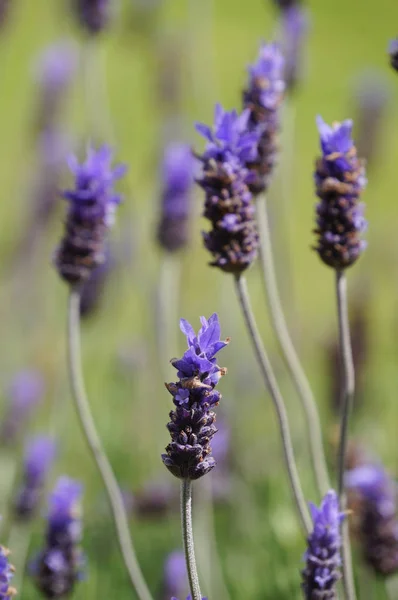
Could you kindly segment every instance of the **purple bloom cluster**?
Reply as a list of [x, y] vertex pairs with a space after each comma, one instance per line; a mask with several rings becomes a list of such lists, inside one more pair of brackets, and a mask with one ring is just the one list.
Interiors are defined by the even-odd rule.
[[13, 577], [14, 571], [14, 567], [10, 563], [8, 559], [10, 552], [8, 549], [3, 546], [0, 546], [0, 600], [9, 600], [17, 591], [10, 585]]
[[66, 232], [56, 254], [55, 263], [61, 277], [71, 284], [79, 284], [88, 279], [93, 269], [104, 261], [104, 247], [105, 237], [108, 229], [113, 223], [116, 206], [120, 203], [122, 197], [114, 193], [113, 186], [115, 181], [124, 175], [126, 169], [125, 165], [118, 165], [114, 168], [111, 167], [112, 157], [112, 151], [106, 145], [96, 151], [89, 147], [86, 161], [82, 164], [78, 163], [76, 157], [72, 156], [69, 161], [69, 168], [75, 176], [75, 189], [63, 191], [63, 197], [69, 201], [69, 209], [66, 222]]
[[59, 478], [50, 498], [50, 505], [45, 548], [36, 559], [34, 565], [34, 573], [37, 586], [46, 598], [59, 598], [69, 595], [72, 591], [76, 582], [81, 576], [83, 558], [79, 545], [81, 538], [81, 522], [79, 516], [79, 503], [82, 492], [82, 487], [80, 483], [64, 476]]
[[111, 0], [73, 0], [74, 4], [74, 9], [81, 25], [87, 30], [89, 34], [94, 35], [100, 33], [107, 25], [110, 19], [110, 13], [112, 5]]
[[170, 421], [167, 426], [172, 440], [166, 449], [167, 453], [162, 455], [162, 460], [170, 472], [178, 478], [195, 480], [201, 477], [214, 468], [216, 463], [211, 454], [210, 441], [216, 432], [214, 407], [218, 405], [222, 395], [214, 389], [221, 376], [225, 374], [225, 370], [217, 365], [215, 355], [229, 342], [220, 340], [220, 327], [217, 314], [213, 314], [208, 320], [201, 316], [202, 327], [196, 335], [191, 325], [181, 318], [180, 326], [187, 339], [188, 348], [181, 359], [175, 359], [171, 362], [177, 370], [179, 382], [166, 384], [168, 390], [172, 396], [175, 408], [170, 414]]
[[348, 490], [349, 507], [354, 510], [354, 527], [359, 539], [364, 560], [378, 574], [386, 576], [398, 572], [398, 518], [397, 491], [394, 483], [382, 466], [367, 463], [354, 468], [346, 472], [345, 483]]
[[296, 86], [298, 79], [299, 81], [302, 62], [302, 58], [303, 44], [305, 40], [308, 29], [308, 18], [307, 13], [297, 2], [282, 10], [281, 19], [282, 49], [285, 60], [284, 73], [284, 78], [287, 90], [293, 90]]
[[44, 436], [38, 436], [30, 441], [27, 445], [25, 452], [23, 472], [23, 484], [14, 501], [14, 510], [17, 516], [22, 519], [30, 518], [35, 512], [37, 508], [42, 494], [46, 479], [55, 457], [56, 449], [55, 443], [51, 438]]
[[227, 112], [218, 104], [215, 110], [215, 124], [213, 130], [202, 123], [196, 126], [198, 132], [207, 139], [207, 145], [204, 153], [200, 158], [203, 164], [203, 173], [198, 182], [205, 192], [205, 201], [204, 216], [211, 221], [212, 230], [203, 234], [205, 247], [213, 254], [214, 259], [210, 264], [218, 267], [227, 272], [240, 273], [248, 267], [257, 256], [258, 237], [255, 219], [255, 212], [249, 187], [254, 175], [245, 164], [255, 162], [257, 155], [257, 146], [260, 134], [257, 130], [249, 131], [248, 126], [250, 111], [245, 111], [239, 116], [235, 111]]
[[359, 197], [366, 184], [365, 171], [364, 166], [357, 156], [356, 149], [352, 140], [352, 120], [347, 120], [342, 123], [335, 123], [331, 128], [318, 116], [317, 121], [320, 137], [322, 156], [316, 162], [315, 181], [316, 193], [320, 200], [316, 208], [317, 214], [315, 234], [319, 237], [315, 249], [324, 263], [333, 268], [341, 270], [353, 264], [358, 258], [367, 245], [360, 237], [367, 225], [364, 215], [364, 204], [359, 202]]
[[390, 42], [389, 49], [390, 63], [393, 68], [397, 71], [398, 71], [398, 37]]
[[26, 422], [42, 398], [44, 393], [44, 383], [43, 378], [39, 372], [34, 370], [23, 370], [18, 373], [11, 382], [7, 395], [9, 400], [5, 416], [2, 421], [0, 432], [0, 440], [4, 443], [10, 443], [14, 442]]
[[187, 244], [189, 236], [188, 225], [191, 206], [191, 191], [194, 179], [194, 158], [189, 145], [178, 143], [171, 143], [165, 149], [162, 168], [162, 179], [163, 185], [161, 218], [158, 227], [157, 237], [160, 244], [165, 250], [172, 252], [181, 248]]
[[168, 555], [164, 565], [163, 584], [163, 593], [162, 597], [165, 600], [169, 600], [171, 596], [174, 597], [180, 596], [189, 589], [185, 557], [183, 552], [179, 550], [175, 550]]
[[251, 192], [256, 195], [267, 189], [273, 169], [275, 165], [278, 147], [277, 136], [279, 128], [279, 109], [283, 99], [285, 84], [283, 80], [284, 59], [277, 43], [261, 45], [256, 63], [249, 67], [249, 80], [247, 89], [243, 93], [243, 99], [244, 107], [250, 111], [250, 117], [248, 123], [249, 128], [258, 132], [259, 139], [258, 144], [258, 154], [256, 160], [248, 161], [256, 176], [250, 183]]
[[336, 493], [332, 490], [325, 495], [319, 508], [310, 502], [313, 525], [313, 531], [308, 538], [308, 545], [304, 558], [306, 566], [302, 573], [303, 580], [302, 587], [306, 600], [332, 600], [336, 598], [336, 582], [341, 578], [340, 569], [341, 561], [340, 552], [341, 542], [340, 525], [346, 515], [339, 511], [338, 499]]

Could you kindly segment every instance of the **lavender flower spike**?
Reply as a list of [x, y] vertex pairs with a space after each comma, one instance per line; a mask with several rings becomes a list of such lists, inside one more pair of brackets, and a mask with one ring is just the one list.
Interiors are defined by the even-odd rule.
[[391, 41], [389, 47], [390, 63], [393, 68], [397, 71], [398, 71], [398, 36], [397, 38]]
[[283, 54], [285, 59], [284, 78], [287, 90], [292, 92], [295, 88], [297, 83], [300, 79], [302, 68], [302, 61], [303, 47], [308, 29], [308, 16], [306, 11], [301, 7], [300, 3], [296, 3], [291, 6], [284, 9], [281, 15], [281, 30], [282, 38], [281, 42]]
[[14, 574], [14, 567], [10, 563], [8, 559], [10, 552], [8, 549], [3, 546], [0, 546], [0, 600], [8, 600], [16, 594], [16, 590], [10, 585]]
[[165, 465], [172, 474], [181, 479], [195, 480], [201, 477], [213, 469], [216, 463], [211, 454], [210, 440], [217, 431], [215, 424], [215, 414], [212, 409], [217, 406], [221, 398], [221, 394], [214, 389], [220, 378], [226, 371], [217, 365], [215, 355], [229, 342], [220, 340], [220, 327], [217, 314], [213, 314], [208, 320], [201, 316], [202, 327], [196, 335], [191, 325], [182, 318], [179, 326], [187, 338], [188, 348], [181, 359], [175, 359], [171, 361], [173, 365], [177, 370], [178, 382], [165, 385], [172, 396], [175, 409], [170, 412], [170, 421], [167, 426], [172, 440], [166, 449], [167, 453], [162, 455], [162, 459]]
[[82, 491], [82, 487], [80, 483], [64, 476], [59, 478], [50, 499], [45, 547], [35, 561], [33, 567], [37, 587], [46, 598], [59, 598], [67, 596], [72, 592], [75, 584], [81, 577], [83, 558], [79, 545], [81, 538], [81, 523], [79, 515], [79, 504]]
[[253, 172], [253, 178], [249, 186], [253, 194], [257, 195], [267, 189], [276, 161], [278, 146], [277, 138], [279, 127], [279, 109], [283, 99], [285, 84], [283, 80], [284, 59], [277, 43], [263, 44], [260, 48], [257, 60], [253, 65], [249, 66], [249, 80], [247, 89], [243, 93], [243, 106], [251, 112], [248, 124], [249, 129], [258, 131], [259, 138], [258, 147], [258, 155], [256, 159], [248, 161]]
[[88, 279], [93, 269], [104, 261], [104, 244], [107, 231], [113, 223], [115, 209], [121, 200], [121, 196], [115, 193], [113, 187], [115, 181], [124, 175], [126, 168], [123, 164], [111, 168], [112, 152], [109, 147], [103, 146], [97, 151], [92, 148], [88, 148], [87, 159], [83, 164], [79, 164], [76, 157], [72, 156], [69, 161], [69, 168], [75, 176], [75, 185], [74, 189], [63, 191], [63, 197], [69, 201], [69, 210], [67, 215], [65, 235], [56, 253], [55, 264], [62, 278], [72, 285], [77, 285]]
[[169, 600], [171, 596], [180, 596], [189, 589], [186, 564], [184, 552], [179, 550], [175, 550], [168, 555], [164, 565], [163, 586], [163, 594], [162, 596], [163, 600]]
[[8, 390], [8, 404], [5, 416], [1, 425], [0, 432], [0, 440], [4, 443], [11, 443], [15, 441], [24, 425], [31, 415], [35, 407], [38, 405], [44, 394], [44, 381], [42, 376], [38, 371], [31, 369], [25, 369], [16, 374], [11, 383]]
[[308, 538], [308, 546], [304, 558], [307, 567], [302, 571], [303, 582], [302, 587], [306, 600], [333, 600], [337, 598], [336, 591], [336, 582], [341, 578], [340, 569], [341, 562], [340, 553], [341, 542], [340, 531], [340, 525], [346, 515], [339, 511], [337, 494], [332, 490], [325, 495], [319, 508], [310, 502], [313, 524], [313, 531]]
[[344, 481], [348, 491], [348, 505], [354, 507], [354, 529], [358, 536], [362, 553], [365, 561], [377, 574], [387, 576], [398, 572], [398, 512], [396, 488], [394, 483], [382, 466], [371, 464], [364, 464], [346, 472]]
[[112, 6], [111, 0], [73, 0], [75, 12], [83, 28], [87, 30], [89, 34], [96, 35], [105, 29], [110, 19], [111, 6]]
[[188, 222], [191, 210], [191, 194], [194, 177], [194, 159], [189, 145], [178, 143], [171, 143], [165, 148], [162, 169], [162, 175], [163, 185], [161, 217], [158, 227], [157, 237], [160, 244], [166, 251], [173, 252], [187, 245], [189, 235]]
[[314, 248], [318, 253], [322, 261], [336, 270], [342, 270], [352, 265], [359, 257], [367, 245], [361, 238], [361, 233], [367, 228], [367, 223], [364, 217], [364, 205], [359, 202], [360, 195], [366, 184], [365, 171], [363, 164], [357, 157], [356, 149], [351, 137], [352, 127], [352, 120], [347, 120], [342, 123], [335, 123], [331, 128], [318, 116], [317, 123], [320, 135], [320, 140], [322, 155], [316, 162], [315, 181], [317, 195], [321, 200], [316, 207], [317, 217], [317, 226], [314, 231], [318, 237], [317, 244]]
[[234, 111], [227, 112], [218, 104], [215, 110], [215, 124], [213, 129], [201, 124], [196, 125], [196, 130], [208, 140], [204, 154], [199, 157], [203, 164], [202, 178], [197, 181], [205, 192], [205, 201], [204, 216], [211, 221], [212, 230], [203, 234], [205, 247], [213, 254], [214, 259], [210, 264], [218, 267], [224, 271], [238, 274], [244, 271], [256, 258], [258, 245], [258, 237], [255, 219], [255, 212], [249, 187], [254, 177], [245, 164], [254, 162], [257, 157], [257, 148], [260, 132], [247, 130], [250, 114], [248, 110], [239, 115]]
[[54, 440], [46, 436], [38, 436], [30, 441], [27, 445], [25, 453], [23, 479], [23, 484], [16, 497], [14, 503], [14, 510], [17, 516], [21, 519], [30, 518], [37, 511], [38, 506], [46, 479], [55, 457], [56, 447]]

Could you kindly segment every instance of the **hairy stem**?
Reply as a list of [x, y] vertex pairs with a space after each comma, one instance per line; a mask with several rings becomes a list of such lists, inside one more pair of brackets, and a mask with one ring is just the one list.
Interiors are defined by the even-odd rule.
[[[352, 407], [355, 388], [355, 378], [351, 344], [349, 327], [347, 293], [347, 283], [344, 271], [336, 271], [336, 295], [338, 314], [339, 340], [341, 361], [343, 376], [341, 395], [342, 399], [342, 410], [340, 430], [340, 438], [338, 452], [338, 492], [341, 512], [346, 509], [346, 499], [344, 487], [344, 479], [346, 452], [348, 439], [348, 425]], [[356, 596], [352, 564], [348, 525], [347, 518], [342, 522], [342, 550], [343, 572], [343, 583], [346, 600], [356, 600]]]
[[285, 462], [294, 499], [302, 525], [307, 535], [312, 531], [312, 525], [298, 474], [291, 438], [290, 429], [285, 405], [269, 360], [262, 342], [251, 306], [250, 299], [245, 278], [238, 274], [235, 278], [237, 294], [245, 320], [246, 324], [264, 380], [267, 389], [271, 396], [276, 411], [283, 447]]
[[108, 497], [113, 517], [116, 532], [122, 556], [132, 584], [140, 600], [153, 600], [142, 573], [138, 562], [129, 532], [129, 525], [120, 488], [103, 448], [93, 420], [85, 389], [81, 364], [80, 339], [80, 291], [76, 288], [72, 288], [69, 296], [68, 325], [67, 337], [68, 341], [68, 351], [69, 373], [73, 397], [82, 432], [104, 484]]
[[265, 289], [272, 325], [280, 347], [285, 363], [292, 377], [293, 382], [300, 398], [306, 421], [312, 462], [316, 480], [321, 497], [330, 489], [330, 485], [323, 444], [321, 425], [315, 400], [312, 391], [297, 354], [288, 330], [280, 300], [275, 273], [273, 256], [267, 212], [266, 198], [264, 194], [257, 201], [257, 216], [260, 238], [260, 253]]
[[186, 562], [187, 571], [192, 600], [202, 600], [195, 557], [192, 522], [192, 483], [190, 479], [183, 479], [181, 482], [181, 520], [183, 544]]

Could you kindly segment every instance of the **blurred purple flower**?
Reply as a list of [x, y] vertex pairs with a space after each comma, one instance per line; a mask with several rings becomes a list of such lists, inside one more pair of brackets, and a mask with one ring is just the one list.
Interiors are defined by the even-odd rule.
[[106, 246], [103, 263], [94, 268], [88, 279], [83, 282], [80, 293], [80, 314], [82, 318], [86, 318], [92, 315], [98, 308], [108, 277], [114, 266], [115, 260], [111, 254], [110, 247]]
[[0, 27], [3, 27], [5, 23], [8, 16], [8, 14], [9, 8], [11, 3], [10, 0], [0, 0]]
[[388, 51], [390, 56], [390, 63], [393, 68], [397, 71], [398, 71], [398, 38], [396, 38], [390, 42]]
[[162, 597], [165, 600], [169, 600], [170, 596], [184, 596], [184, 594], [189, 588], [185, 557], [183, 552], [179, 550], [175, 550], [168, 555], [164, 564], [163, 583], [163, 593]]
[[296, 3], [284, 9], [281, 14], [281, 46], [285, 61], [284, 72], [284, 78], [287, 90], [290, 91], [294, 89], [301, 76], [303, 47], [307, 35], [309, 24], [308, 14], [306, 10], [302, 8], [300, 4]]
[[[173, 397], [175, 408], [170, 414], [170, 421], [167, 425], [172, 441], [166, 448], [166, 454], [161, 455], [163, 462], [170, 472], [178, 478], [198, 479], [213, 469], [216, 463], [211, 454], [210, 442], [217, 430], [214, 424], [215, 420], [215, 414], [212, 409], [218, 404], [222, 395], [214, 389], [220, 377], [225, 374], [225, 369], [221, 369], [216, 362], [215, 354], [229, 342], [220, 341], [220, 328], [217, 314], [213, 314], [208, 320], [201, 316], [202, 326], [197, 335], [190, 324], [182, 318], [180, 328], [187, 338], [188, 348], [182, 359], [172, 361], [173, 365], [178, 371], [179, 382], [166, 384], [167, 389]], [[189, 390], [189, 397], [182, 400], [180, 392]]]
[[164, 151], [162, 170], [162, 180], [163, 186], [161, 215], [157, 235], [159, 243], [165, 250], [172, 252], [181, 248], [187, 244], [189, 237], [188, 223], [191, 210], [192, 190], [194, 179], [194, 169], [195, 161], [191, 149], [188, 145], [174, 142], [169, 144]]
[[218, 468], [228, 468], [228, 463], [230, 451], [230, 440], [231, 434], [230, 429], [226, 421], [221, 419], [217, 419], [217, 436], [214, 437], [212, 441], [212, 452], [217, 462]]
[[48, 598], [58, 598], [69, 595], [72, 591], [76, 582], [81, 578], [83, 559], [79, 544], [81, 540], [81, 522], [78, 509], [82, 492], [82, 487], [80, 483], [64, 476], [59, 478], [50, 497], [50, 503], [45, 547], [35, 560], [33, 566], [36, 585], [43, 595]]
[[313, 600], [318, 597], [332, 600], [336, 598], [336, 582], [341, 578], [340, 569], [341, 563], [340, 550], [341, 544], [340, 525], [346, 515], [339, 511], [338, 497], [332, 489], [325, 495], [319, 508], [310, 502], [313, 524], [313, 531], [308, 538], [308, 546], [304, 558], [307, 567], [302, 571], [303, 582], [302, 587], [306, 600]]
[[6, 413], [0, 428], [0, 438], [3, 443], [10, 443], [14, 442], [26, 422], [43, 397], [45, 388], [43, 376], [37, 371], [33, 370], [22, 370], [15, 376], [10, 385], [7, 393], [8, 399], [8, 405], [6, 409]]
[[73, 1], [75, 13], [82, 27], [86, 29], [90, 35], [94, 35], [99, 33], [106, 28], [109, 22], [111, 15], [112, 4], [111, 0], [71, 0]]
[[107, 231], [114, 221], [114, 214], [117, 206], [121, 201], [121, 196], [115, 193], [113, 187], [115, 181], [123, 176], [126, 170], [124, 165], [111, 166], [113, 153], [109, 147], [103, 146], [98, 150], [88, 149], [86, 162], [79, 164], [76, 157], [72, 156], [69, 160], [69, 167], [75, 177], [75, 188], [63, 192], [63, 197], [69, 201], [69, 208], [66, 222], [65, 235], [56, 253], [55, 264], [62, 278], [72, 285], [79, 284], [88, 279], [93, 269], [104, 261], [104, 246]]
[[39, 436], [29, 441], [26, 447], [25, 451], [23, 471], [23, 483], [21, 488], [14, 499], [14, 510], [17, 516], [21, 519], [31, 518], [37, 510], [48, 474], [55, 458], [56, 450], [56, 445], [53, 439], [47, 436]]
[[364, 217], [364, 204], [359, 202], [360, 195], [366, 184], [365, 171], [363, 164], [357, 157], [356, 149], [351, 137], [353, 124], [351, 120], [347, 120], [342, 123], [335, 123], [331, 128], [318, 116], [317, 123], [320, 136], [322, 155], [316, 162], [316, 169], [314, 177], [317, 195], [321, 201], [317, 204], [316, 211], [317, 215], [315, 232], [318, 237], [316, 250], [324, 263], [333, 268], [340, 270], [352, 265], [359, 257], [367, 245], [361, 238], [361, 233], [367, 228], [367, 223]]
[[345, 484], [348, 490], [349, 507], [354, 509], [354, 526], [359, 538], [362, 554], [366, 563], [378, 574], [385, 576], [398, 572], [398, 513], [396, 484], [389, 476], [383, 467], [375, 464], [367, 463], [345, 472]]
[[16, 591], [10, 584], [14, 575], [14, 567], [10, 563], [8, 559], [10, 552], [8, 549], [3, 546], [0, 546], [0, 600], [8, 600], [15, 595]]

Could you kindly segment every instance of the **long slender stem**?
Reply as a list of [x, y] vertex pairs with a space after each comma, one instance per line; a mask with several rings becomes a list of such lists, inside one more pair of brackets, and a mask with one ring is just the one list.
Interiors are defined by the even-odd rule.
[[192, 522], [192, 482], [188, 479], [183, 479], [181, 482], [181, 519], [183, 543], [189, 582], [192, 600], [202, 600], [195, 557], [194, 546]]
[[[338, 314], [340, 353], [343, 372], [342, 393], [342, 410], [340, 436], [338, 452], [338, 480], [337, 484], [341, 511], [346, 509], [346, 500], [344, 488], [344, 478], [346, 451], [348, 439], [348, 425], [352, 407], [355, 388], [355, 378], [351, 344], [349, 327], [347, 293], [347, 283], [344, 271], [336, 271], [336, 295]], [[352, 564], [348, 525], [346, 518], [342, 525], [342, 543], [343, 581], [346, 600], [355, 600], [356, 596]]]
[[295, 460], [288, 419], [285, 405], [269, 360], [260, 336], [250, 302], [250, 299], [245, 278], [241, 275], [235, 276], [236, 290], [245, 320], [266, 387], [270, 393], [277, 415], [283, 447], [285, 461], [291, 487], [296, 505], [302, 525], [307, 535], [311, 532], [312, 526], [305, 499], [303, 494]]
[[272, 247], [268, 222], [266, 199], [265, 195], [257, 200], [257, 218], [260, 236], [260, 255], [262, 266], [264, 284], [271, 318], [271, 322], [287, 367], [291, 374], [293, 382], [300, 397], [307, 425], [311, 457], [316, 480], [319, 491], [322, 496], [328, 491], [330, 485], [323, 444], [321, 425], [315, 400], [312, 391], [297, 354], [288, 330], [280, 300], [275, 273]]
[[80, 316], [79, 312], [80, 298], [79, 290], [71, 288], [69, 299], [68, 322], [68, 350], [69, 374], [75, 406], [83, 434], [102, 479], [108, 496], [121, 553], [132, 584], [140, 600], [153, 600], [138, 563], [130, 535], [128, 521], [121, 492], [117, 481], [103, 448], [92, 417], [85, 389], [81, 365], [80, 340]]

